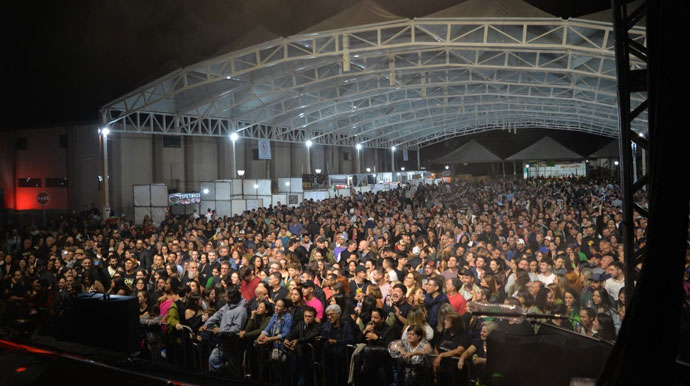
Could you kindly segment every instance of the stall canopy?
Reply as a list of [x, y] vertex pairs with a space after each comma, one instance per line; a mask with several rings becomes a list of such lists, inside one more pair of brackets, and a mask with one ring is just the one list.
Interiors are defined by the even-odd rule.
[[333, 30], [362, 25], [373, 24], [391, 21], [405, 19], [385, 9], [373, 1], [369, 0], [363, 0], [335, 15], [322, 21], [315, 25], [301, 32], [302, 34]]
[[538, 18], [551, 18], [555, 17], [521, 0], [468, 0], [428, 15], [425, 17], [441, 18], [452, 17], [450, 18], [461, 17], [515, 17]]
[[569, 160], [582, 159], [583, 157], [567, 148], [551, 138], [547, 136], [532, 145], [509, 157], [505, 160], [515, 161], [538, 160]]
[[607, 145], [601, 148], [595, 152], [591, 154], [588, 158], [619, 158], [619, 145], [618, 141], [613, 140]]
[[472, 139], [457, 149], [450, 153], [438, 158], [433, 161], [435, 163], [443, 163], [447, 164], [458, 163], [473, 163], [496, 162], [502, 161], [501, 158], [496, 155], [477, 142], [476, 140]]

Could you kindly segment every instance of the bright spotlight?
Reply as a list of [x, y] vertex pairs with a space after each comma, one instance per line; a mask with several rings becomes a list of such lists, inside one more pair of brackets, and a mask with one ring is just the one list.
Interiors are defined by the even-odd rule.
[[396, 149], [396, 146], [392, 146], [391, 149], [393, 152], [396, 151], [397, 147]]
[[237, 170], [237, 174], [241, 177], [244, 176], [245, 172], [245, 170]]
[[614, 165], [618, 166], [619, 165], [619, 161], [616, 160], [614, 163]]
[[106, 127], [101, 130], [101, 134], [105, 137], [107, 137], [110, 133], [110, 131], [108, 127]]
[[230, 134], [230, 138], [232, 142], [233, 142], [237, 141], [238, 137], [238, 136], [237, 132], [233, 132]]
[[356, 148], [357, 150], [361, 150], [362, 149], [362, 145], [358, 143], [357, 145], [356, 143]]
[[203, 194], [209, 194], [209, 189], [205, 188], [204, 190], [203, 188]]
[[371, 168], [366, 168], [366, 172], [368, 173], [371, 172]]
[[285, 186], [290, 186], [290, 181], [286, 181], [285, 184]]
[[404, 171], [405, 171], [405, 167], [401, 167], [401, 170]]
[[318, 174], [320, 174], [322, 170], [320, 169], [315, 169], [315, 173]]
[[254, 186], [253, 184], [254, 189], [258, 189], [259, 187], [259, 185], [255, 183]]
[[308, 148], [312, 146], [313, 144], [314, 143], [310, 140], [307, 140], [306, 143], [306, 145]]
[[447, 170], [449, 170], [449, 165], [446, 165], [445, 168]]

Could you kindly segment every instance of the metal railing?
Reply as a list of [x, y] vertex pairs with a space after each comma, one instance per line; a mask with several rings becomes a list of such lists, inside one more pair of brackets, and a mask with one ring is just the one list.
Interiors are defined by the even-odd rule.
[[[160, 350], [160, 345], [150, 344], [149, 338], [157, 339], [149, 333], [141, 335], [144, 339], [142, 346], [148, 348], [151, 360], [163, 360], [172, 365], [193, 372], [209, 373], [209, 357], [216, 346], [223, 351], [223, 366], [220, 375], [232, 379], [242, 379], [275, 385], [293, 386], [371, 384], [374, 378], [380, 385], [384, 379], [389, 384], [403, 385], [408, 384], [424, 384], [433, 385], [435, 380], [444, 385], [469, 385], [472, 365], [470, 360], [461, 371], [457, 369], [458, 357], [444, 358], [436, 371], [433, 367], [433, 362], [437, 355], [428, 353], [420, 364], [414, 365], [391, 357], [386, 349], [376, 350], [375, 354], [365, 350], [353, 356], [356, 345], [329, 345], [321, 340], [310, 343], [299, 344], [294, 351], [275, 348], [271, 345], [259, 345], [253, 340], [242, 339], [235, 335], [215, 335], [209, 331], [196, 335], [191, 328], [185, 326], [182, 331], [169, 331], [161, 334], [159, 341], [164, 344], [165, 358], [156, 355], [155, 350]], [[378, 356], [375, 368], [371, 368], [372, 355]], [[356, 362], [352, 368], [352, 359]], [[368, 362], [369, 369], [365, 371]]]

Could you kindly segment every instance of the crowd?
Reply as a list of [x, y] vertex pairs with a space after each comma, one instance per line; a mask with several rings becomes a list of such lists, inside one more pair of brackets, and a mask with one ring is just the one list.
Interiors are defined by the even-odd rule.
[[[137, 296], [144, 344], [152, 360], [178, 363], [182, 354], [171, 349], [184, 341], [207, 347], [210, 372], [254, 377], [269, 357], [268, 373], [280, 376], [287, 368], [293, 381], [310, 385], [309, 364], [295, 362], [317, 351], [326, 362], [324, 375], [342, 385], [353, 379], [357, 384], [424, 384], [426, 367], [441, 382], [456, 379], [460, 372], [481, 380], [487, 352], [486, 339], [493, 331], [528, 332], [536, 328], [524, 320], [494, 320], [469, 315], [468, 302], [511, 304], [529, 313], [570, 315], [567, 321], [543, 319], [546, 323], [605, 340], [614, 340], [625, 313], [625, 283], [619, 187], [612, 182], [562, 178], [479, 184], [461, 181], [451, 184], [406, 186], [388, 191], [352, 195], [318, 202], [306, 201], [294, 208], [283, 206], [249, 211], [237, 216], [220, 218], [212, 211], [187, 217], [170, 217], [157, 227], [149, 219], [134, 225], [122, 217], [102, 219], [97, 210], [62, 218], [49, 228], [30, 227], [5, 233], [0, 256], [2, 320], [34, 320], [45, 332], [61, 335], [60, 319], [73, 308], [75, 293], [92, 292]], [[635, 249], [645, 247], [646, 220], [635, 217]]]

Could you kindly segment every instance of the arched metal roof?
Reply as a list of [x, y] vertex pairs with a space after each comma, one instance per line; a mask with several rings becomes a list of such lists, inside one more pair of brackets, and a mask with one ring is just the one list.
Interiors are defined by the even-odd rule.
[[[300, 142], [310, 139], [317, 144], [352, 146], [360, 142], [364, 147], [416, 149], [454, 137], [488, 130], [529, 128], [564, 129], [614, 137], [618, 135], [617, 96], [613, 30], [610, 23], [583, 20], [496, 18], [458, 18], [446, 19], [418, 18], [294, 36], [274, 40], [224, 55], [175, 71], [104, 106], [102, 110], [103, 120], [113, 131], [184, 135], [224, 136], [236, 130], [244, 138], [266, 138], [277, 141]], [[646, 45], [644, 29], [636, 28], [630, 34], [639, 45]], [[637, 120], [638, 130], [645, 131], [646, 112]], [[639, 104], [645, 95], [639, 94], [634, 100]], [[644, 63], [635, 63], [636, 70]]]

